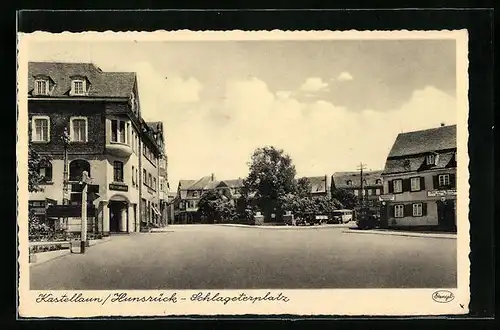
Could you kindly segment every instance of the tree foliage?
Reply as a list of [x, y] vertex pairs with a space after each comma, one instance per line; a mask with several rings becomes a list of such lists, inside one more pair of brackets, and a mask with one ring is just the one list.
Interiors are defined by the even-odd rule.
[[43, 156], [36, 152], [30, 145], [27, 152], [29, 152], [28, 157], [28, 192], [34, 192], [43, 191], [43, 189], [40, 185], [45, 179], [40, 173], [40, 169], [47, 166], [50, 160], [49, 156]]
[[296, 194], [288, 194], [281, 197], [281, 201], [284, 210], [289, 211], [293, 213], [295, 217], [304, 218], [314, 215], [327, 215], [338, 209], [342, 208], [342, 204], [335, 199], [329, 198], [325, 196], [323, 197], [317, 197], [313, 198], [309, 197], [302, 197]]
[[358, 203], [358, 199], [354, 194], [347, 190], [341, 189], [337, 189], [332, 191], [332, 197], [340, 202], [343, 208], [348, 209], [354, 209]]
[[312, 186], [310, 181], [307, 177], [303, 177], [298, 179], [296, 187], [296, 194], [301, 197], [309, 197], [311, 193]]
[[231, 201], [227, 197], [215, 190], [211, 190], [206, 192], [202, 195], [198, 204], [198, 212], [206, 219], [211, 223], [217, 220], [224, 222], [233, 220], [236, 215], [236, 211], [235, 207]]
[[251, 158], [248, 177], [244, 181], [244, 194], [248, 195], [252, 195], [257, 204], [264, 213], [268, 215], [275, 210], [279, 215], [281, 208], [281, 198], [287, 194], [294, 193], [296, 189], [296, 185], [294, 181], [296, 170], [289, 155], [285, 154], [283, 150], [270, 146], [266, 146], [255, 150]]

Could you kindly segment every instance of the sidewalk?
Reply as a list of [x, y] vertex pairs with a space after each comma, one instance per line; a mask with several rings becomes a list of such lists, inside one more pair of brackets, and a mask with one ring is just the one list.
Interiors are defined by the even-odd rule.
[[219, 226], [237, 227], [244, 228], [267, 229], [293, 230], [294, 229], [298, 230], [301, 229], [317, 229], [340, 228], [349, 228], [351, 225], [348, 223], [344, 224], [324, 224], [320, 225], [300, 226], [294, 226], [290, 225], [288, 226], [284, 225], [280, 226], [253, 225], [237, 224], [215, 224]]
[[342, 233], [353, 234], [365, 234], [386, 235], [393, 236], [416, 237], [437, 238], [452, 239], [456, 239], [457, 235], [453, 233], [428, 233], [405, 231], [401, 231], [382, 229], [365, 230], [361, 230], [356, 228], [350, 228], [352, 229], [343, 230]]
[[[66, 241], [67, 242], [31, 242], [30, 245], [58, 244], [67, 245], [68, 249], [57, 250], [53, 251], [41, 252], [35, 254], [35, 262], [30, 262], [30, 267], [36, 266], [47, 262], [56, 259], [60, 258], [67, 255], [72, 254], [72, 253], [69, 247], [70, 242]], [[105, 237], [98, 240], [89, 240], [89, 246], [90, 247], [110, 241], [110, 237]]]

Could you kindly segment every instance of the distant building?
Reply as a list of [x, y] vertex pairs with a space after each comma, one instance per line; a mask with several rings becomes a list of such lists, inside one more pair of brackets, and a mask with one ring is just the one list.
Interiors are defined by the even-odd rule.
[[217, 180], [214, 174], [209, 175], [211, 176], [205, 176], [197, 180], [180, 180], [178, 187], [174, 210], [175, 218], [175, 223], [192, 223], [200, 221], [200, 216], [198, 213], [198, 204], [203, 194], [212, 190], [218, 190], [234, 203], [241, 195], [241, 189], [243, 186], [243, 179]]
[[389, 227], [410, 226], [438, 226], [448, 229], [456, 229], [456, 152], [457, 148], [456, 135], [456, 125], [452, 125], [424, 130], [402, 133], [398, 135], [387, 158], [383, 174], [386, 195], [380, 197], [385, 204], [383, 217], [384, 225]]
[[330, 196], [331, 184], [331, 179], [332, 178], [327, 175], [323, 175], [325, 176], [320, 176], [306, 177], [309, 181], [311, 185], [311, 192], [310, 190], [311, 197], [326, 197]]
[[381, 169], [376, 171], [363, 171], [363, 183], [361, 180], [361, 175], [360, 171], [342, 172], [337, 172], [332, 175], [332, 191], [339, 189], [348, 191], [358, 198], [361, 203], [363, 196], [367, 206], [377, 207], [379, 203], [379, 196], [383, 194], [383, 181]]
[[[30, 205], [34, 205], [41, 217], [45, 216], [42, 208], [48, 204], [81, 204], [82, 192], [71, 188], [81, 180], [83, 171], [87, 171], [95, 184], [100, 186], [94, 200], [89, 201], [89, 230], [106, 235], [112, 233], [140, 231], [141, 225], [159, 225], [154, 208], [160, 199], [155, 184], [158, 180], [158, 160], [161, 153], [160, 146], [141, 117], [136, 74], [132, 72], [104, 72], [92, 63], [29, 62], [28, 67], [28, 107], [29, 125], [28, 130], [30, 147], [41, 155], [48, 155], [52, 160], [39, 172], [45, 179], [42, 185], [45, 191], [30, 193]], [[81, 218], [68, 218], [66, 222], [61, 224], [67, 231], [80, 231]], [[63, 142], [64, 131], [68, 132], [69, 141]], [[63, 189], [65, 181], [69, 189], [66, 194]], [[67, 162], [63, 161], [66, 149], [68, 157]], [[67, 174], [65, 178], [65, 163]], [[53, 218], [52, 223], [58, 223]]]

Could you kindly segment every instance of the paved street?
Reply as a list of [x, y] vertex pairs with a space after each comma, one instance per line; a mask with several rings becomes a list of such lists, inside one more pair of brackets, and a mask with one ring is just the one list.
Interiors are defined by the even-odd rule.
[[190, 226], [171, 226], [166, 233], [140, 233], [113, 237], [107, 242], [91, 247], [85, 255], [69, 255], [32, 267], [30, 273], [31, 290], [54, 289], [93, 290], [106, 289], [181, 289], [324, 288], [401, 288], [456, 287], [456, 240], [419, 237], [408, 237], [342, 233], [342, 228], [297, 228], [285, 230], [275, 229], [243, 228], [212, 225], [194, 225]]

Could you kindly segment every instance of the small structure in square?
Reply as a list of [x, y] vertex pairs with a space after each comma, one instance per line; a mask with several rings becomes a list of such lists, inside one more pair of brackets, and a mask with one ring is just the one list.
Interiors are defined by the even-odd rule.
[[456, 153], [457, 149], [456, 134], [456, 125], [443, 126], [440, 127], [404, 133], [398, 135], [387, 158], [383, 174], [386, 194], [379, 197], [383, 205], [381, 219], [383, 227], [437, 227], [447, 230], [456, 230]]

